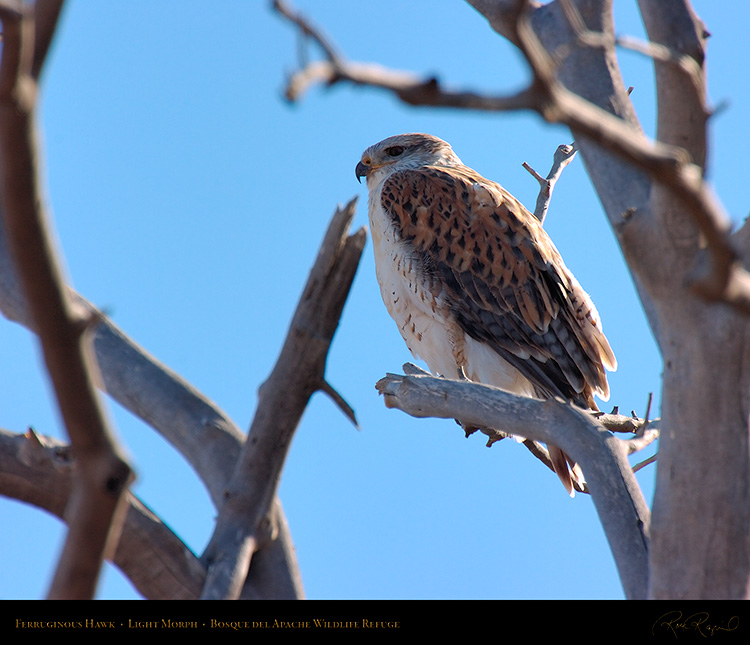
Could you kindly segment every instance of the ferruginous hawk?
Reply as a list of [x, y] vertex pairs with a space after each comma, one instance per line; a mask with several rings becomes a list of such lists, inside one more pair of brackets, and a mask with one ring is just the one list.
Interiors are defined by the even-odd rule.
[[[463, 164], [448, 143], [432, 135], [415, 133], [392, 136], [367, 148], [356, 167], [356, 178], [366, 177], [369, 194], [369, 220], [374, 249], [377, 277], [384, 302], [413, 356], [424, 360], [432, 373], [450, 378], [466, 378], [517, 394], [539, 398], [560, 397], [595, 411], [594, 394], [607, 401], [609, 392], [605, 369], [616, 370], [616, 359], [602, 330], [599, 316], [591, 300], [568, 269], [539, 221], [511, 193]], [[553, 466], [569, 494], [573, 495], [573, 479], [579, 472], [558, 447], [547, 445]]]

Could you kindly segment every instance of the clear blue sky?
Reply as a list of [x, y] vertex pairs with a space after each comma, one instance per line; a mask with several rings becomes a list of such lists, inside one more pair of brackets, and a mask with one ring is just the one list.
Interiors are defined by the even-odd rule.
[[[376, 91], [342, 86], [312, 92], [300, 105], [289, 107], [280, 96], [285, 74], [296, 66], [296, 33], [269, 10], [270, 2], [140, 2], [69, 2], [45, 77], [41, 115], [50, 202], [72, 284], [88, 299], [108, 310], [121, 329], [212, 399], [245, 429], [253, 416], [257, 388], [272, 367], [321, 238], [336, 204], [361, 197], [355, 227], [366, 225], [365, 188], [354, 180], [354, 167], [364, 147], [394, 133], [425, 130], [450, 141], [463, 160], [533, 205], [538, 185], [520, 165], [525, 161], [545, 173], [557, 144], [569, 142], [571, 135], [530, 115], [490, 115], [409, 108]], [[314, 599], [622, 598], [621, 586], [593, 505], [586, 495], [569, 500], [556, 478], [519, 445], [507, 441], [487, 450], [480, 435], [466, 439], [453, 421], [417, 420], [383, 406], [374, 382], [411, 359], [380, 299], [368, 244], [330, 355], [327, 377], [355, 408], [362, 428], [357, 432], [324, 394], [314, 396], [293, 443], [280, 490], [298, 554], [307, 596]], [[469, 5], [459, 0], [297, 1], [297, 5], [325, 29], [350, 58], [433, 74], [462, 87], [509, 93], [523, 84], [524, 70], [516, 54]], [[556, 189], [547, 226], [567, 262], [597, 304], [621, 367], [611, 378], [612, 404], [642, 413], [650, 391], [658, 395], [661, 364], [623, 262], [580, 161], [575, 160]], [[695, 1], [713, 36], [709, 48], [710, 99], [731, 102], [712, 124], [711, 177], [732, 218], [739, 222], [748, 213], [744, 185], [749, 89], [737, 65], [749, 58], [745, 4]], [[213, 530], [214, 510], [190, 468], [151, 430], [112, 403], [107, 405], [139, 473], [135, 491], [198, 554]], [[37, 509], [0, 499], [0, 598], [43, 598], [64, 533], [62, 524]], [[25, 330], [0, 318], [0, 426], [20, 433], [32, 424], [41, 433], [64, 437], [32, 336]], [[646, 130], [652, 132], [654, 101], [649, 61], [623, 52], [623, 72]], [[114, 567], [106, 568], [100, 598], [138, 597]], [[639, 36], [642, 30], [630, 4], [617, 2], [618, 32]], [[638, 475], [648, 500], [652, 497], [653, 466]]]

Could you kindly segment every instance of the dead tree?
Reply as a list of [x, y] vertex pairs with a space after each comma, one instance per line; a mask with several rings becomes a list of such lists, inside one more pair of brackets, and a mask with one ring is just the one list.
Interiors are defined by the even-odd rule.
[[[407, 104], [482, 111], [533, 110], [550, 122], [568, 125], [629, 266], [664, 361], [657, 490], [653, 509], [647, 509], [623, 455], [654, 436], [640, 420], [589, 417], [561, 404], [521, 399], [468, 383], [457, 383], [417, 373], [387, 376], [378, 385], [386, 403], [414, 415], [452, 416], [493, 436], [492, 427], [522, 422], [532, 450], [551, 437], [583, 465], [629, 598], [737, 598], [748, 596], [749, 461], [745, 324], [750, 292], [746, 269], [750, 241], [746, 225], [735, 231], [704, 181], [709, 110], [705, 95], [705, 30], [686, 0], [641, 0], [639, 4], [650, 42], [636, 43], [615, 37], [610, 0], [560, 0], [544, 5], [532, 0], [469, 0], [494, 30], [519, 48], [529, 64], [529, 84], [519, 93], [504, 96], [445, 88], [438, 80], [346, 60], [324, 36], [280, 1], [274, 6], [321, 46], [324, 56], [289, 78], [287, 98], [297, 101], [312, 84], [365, 84], [393, 94]], [[69, 434], [69, 445], [36, 434], [0, 432], [0, 492], [46, 509], [69, 522], [70, 536], [49, 597], [91, 597], [103, 558], [112, 559], [146, 598], [300, 598], [303, 592], [277, 488], [288, 444], [311, 392], [323, 390], [353, 419], [353, 412], [325, 378], [325, 357], [364, 244], [364, 230], [348, 235], [354, 203], [336, 211], [301, 298], [277, 366], [262, 388], [249, 439], [209, 400], [133, 342], [106, 317], [61, 281], [57, 254], [46, 233], [46, 197], [40, 184], [34, 120], [39, 80], [62, 0], [0, 0], [3, 41], [0, 87], [0, 310], [38, 335], [54, 384]], [[141, 417], [183, 454], [205, 484], [218, 511], [216, 530], [204, 554], [197, 556], [127, 489], [132, 473], [104, 419], [96, 387]], [[659, 102], [656, 142], [644, 137], [617, 67], [617, 46], [636, 48], [653, 59]], [[281, 390], [295, 394], [284, 418], [268, 416]], [[623, 428], [634, 436], [626, 442], [610, 434]], [[69, 365], [76, 381], [54, 377]], [[540, 220], [549, 196], [541, 195]]]
[[[151, 599], [228, 598], [302, 598], [304, 594], [285, 516], [276, 493], [292, 436], [310, 397], [317, 391], [325, 391], [355, 424], [354, 412], [325, 378], [326, 358], [367, 237], [364, 229], [348, 234], [355, 210], [354, 200], [336, 210], [311, 270], [275, 368], [260, 389], [258, 407], [247, 437], [213, 403], [133, 342], [102, 313], [63, 283], [59, 255], [49, 236], [49, 219], [40, 170], [35, 115], [40, 75], [63, 3], [59, 0], [40, 0], [34, 4], [5, 0], [0, 3], [3, 30], [0, 89], [0, 307], [4, 315], [37, 333], [71, 443], [67, 445], [30, 431], [20, 435], [0, 430], [0, 493], [45, 509], [68, 523], [68, 537], [48, 597], [82, 599], [93, 597], [103, 559], [113, 560], [144, 597]], [[134, 471], [124, 458], [103, 413], [97, 386], [156, 430], [186, 458], [206, 486], [217, 509], [216, 531], [205, 553], [199, 558], [127, 489]]]
[[[347, 60], [322, 33], [281, 0], [273, 6], [321, 48], [322, 59], [307, 63], [288, 80], [286, 96], [298, 101], [312, 85], [346, 83], [387, 91], [408, 105], [501, 113], [512, 110], [533, 110], [549, 122], [568, 125], [630, 270], [664, 363], [656, 493], [651, 514], [642, 509], [638, 491], [632, 495], [634, 513], [626, 523], [635, 546], [639, 533], [631, 523], [641, 521], [642, 546], [618, 556], [622, 527], [607, 526], [612, 518], [602, 515], [628, 597], [673, 598], [746, 598], [750, 589], [750, 459], [747, 396], [749, 381], [746, 369], [750, 282], [747, 269], [750, 241], [747, 223], [733, 232], [728, 216], [705, 182], [707, 126], [712, 112], [707, 104], [705, 71], [707, 31], [687, 0], [640, 0], [638, 4], [649, 41], [644, 43], [616, 37], [611, 0], [556, 0], [545, 5], [535, 0], [467, 0], [499, 35], [515, 45], [528, 63], [529, 82], [520, 92], [504, 95], [445, 87], [435, 78]], [[534, 439], [544, 441], [569, 412], [520, 403], [486, 391], [493, 404], [481, 408], [479, 386], [434, 380], [426, 375], [387, 376], [379, 385], [387, 404], [418, 416], [447, 416], [482, 427], [522, 415], [525, 430], [534, 425]], [[618, 69], [617, 47], [636, 49], [653, 59], [658, 101], [656, 140], [650, 141], [643, 133]], [[594, 439], [564, 447], [581, 464]], [[461, 402], [467, 396], [475, 397], [473, 409]], [[579, 419], [568, 419], [563, 425], [579, 425]], [[619, 487], [627, 499], [629, 482]]]

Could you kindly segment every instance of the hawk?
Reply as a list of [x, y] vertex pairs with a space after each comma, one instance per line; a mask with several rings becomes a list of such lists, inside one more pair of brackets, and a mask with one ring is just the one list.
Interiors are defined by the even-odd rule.
[[[615, 371], [616, 361], [592, 301], [569, 270], [538, 219], [501, 186], [464, 165], [447, 142], [429, 134], [414, 133], [392, 136], [367, 148], [355, 168], [358, 181], [365, 176], [369, 194], [368, 209], [378, 282], [384, 303], [412, 354], [426, 363], [432, 373], [449, 378], [465, 378], [521, 395], [538, 398], [563, 398], [587, 409], [597, 410], [594, 394], [607, 401], [609, 389], [605, 370]], [[570, 495], [574, 494], [573, 479], [580, 476], [579, 470], [557, 446], [547, 446], [554, 469]]]

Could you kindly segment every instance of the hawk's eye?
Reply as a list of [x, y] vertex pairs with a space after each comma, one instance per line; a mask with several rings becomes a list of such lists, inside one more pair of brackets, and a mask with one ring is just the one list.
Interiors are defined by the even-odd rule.
[[404, 149], [402, 146], [391, 146], [393, 147], [386, 148], [385, 152], [390, 156], [392, 157], [396, 157], [402, 154], [402, 153]]

